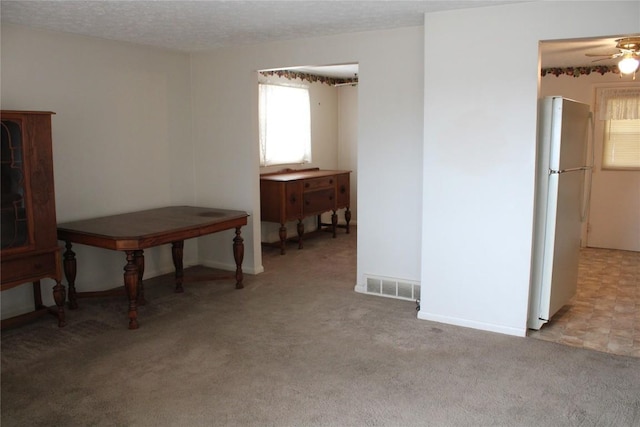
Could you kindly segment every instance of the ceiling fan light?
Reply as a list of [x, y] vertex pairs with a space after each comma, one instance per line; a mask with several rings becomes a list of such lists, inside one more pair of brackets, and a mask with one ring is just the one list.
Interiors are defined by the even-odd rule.
[[640, 61], [631, 55], [624, 55], [623, 59], [618, 63], [618, 68], [622, 74], [631, 74], [635, 72], [638, 68], [640, 64]]

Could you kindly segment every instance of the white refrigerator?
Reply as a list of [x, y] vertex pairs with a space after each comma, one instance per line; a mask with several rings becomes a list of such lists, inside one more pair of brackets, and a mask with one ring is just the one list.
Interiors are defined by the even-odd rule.
[[590, 189], [592, 156], [588, 156], [588, 140], [591, 118], [589, 105], [560, 97], [554, 96], [540, 99], [537, 157], [535, 213], [531, 278], [531, 288], [528, 321], [528, 328], [538, 330], [576, 294], [582, 225], [586, 218], [588, 196]]

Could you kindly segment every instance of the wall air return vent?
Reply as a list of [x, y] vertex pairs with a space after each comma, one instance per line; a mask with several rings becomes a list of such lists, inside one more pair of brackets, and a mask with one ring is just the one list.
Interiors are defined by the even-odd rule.
[[368, 275], [365, 274], [366, 293], [381, 296], [405, 300], [415, 301], [420, 299], [420, 283], [403, 279], [393, 278], [380, 276]]

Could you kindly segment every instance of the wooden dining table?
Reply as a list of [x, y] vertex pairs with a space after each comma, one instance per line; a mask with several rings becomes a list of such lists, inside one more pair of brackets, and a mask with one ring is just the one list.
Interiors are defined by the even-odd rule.
[[[165, 244], [172, 244], [172, 257], [175, 269], [175, 292], [183, 292], [184, 273], [183, 268], [183, 254], [184, 240], [202, 236], [226, 230], [235, 229], [232, 247], [236, 267], [234, 276], [237, 290], [243, 288], [243, 278], [242, 265], [244, 254], [244, 246], [240, 228], [247, 224], [248, 213], [241, 211], [189, 206], [170, 206], [159, 208], [57, 224], [57, 233], [58, 239], [65, 242], [65, 248], [63, 264], [65, 276], [68, 282], [69, 309], [78, 308], [77, 297], [97, 297], [123, 291], [121, 287], [114, 290], [91, 292], [76, 292], [77, 259], [72, 249], [72, 243], [125, 252], [126, 264], [124, 268], [124, 290], [128, 296], [128, 309], [129, 329], [138, 329], [137, 306], [146, 304], [142, 280], [144, 272], [144, 250], [153, 247]], [[201, 277], [197, 280], [225, 278], [231, 276], [217, 275], [206, 278]]]

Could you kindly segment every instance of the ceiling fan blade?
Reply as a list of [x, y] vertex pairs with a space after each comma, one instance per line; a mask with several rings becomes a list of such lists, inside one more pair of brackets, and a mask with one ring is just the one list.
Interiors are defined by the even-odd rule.
[[620, 55], [618, 54], [594, 54], [586, 53], [585, 56], [592, 57], [607, 57], [604, 59], [611, 59], [616, 57]]
[[602, 61], [606, 60], [614, 58], [615, 57], [606, 57], [604, 58], [596, 59], [591, 62], [594, 62]]

